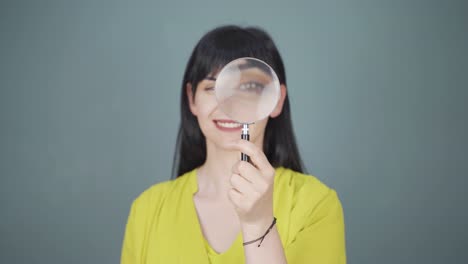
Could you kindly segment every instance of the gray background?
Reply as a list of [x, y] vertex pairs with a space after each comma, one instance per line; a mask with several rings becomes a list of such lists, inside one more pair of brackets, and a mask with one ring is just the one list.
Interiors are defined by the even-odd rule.
[[183, 71], [192, 48], [204, 33], [216, 26], [229, 23], [263, 26], [273, 36], [285, 60], [294, 127], [308, 171], [338, 191], [344, 207], [347, 232], [348, 263], [468, 263], [467, 200], [467, 140], [468, 130], [466, 114], [468, 63], [467, 57], [468, 5], [462, 1], [241, 1], [203, 1], [177, 2], [92, 0], [87, 1], [2, 1], [0, 5], [0, 100], [1, 162], [0, 263], [117, 263], [130, 202], [152, 184], [169, 179], [176, 132], [179, 121], [179, 94]]

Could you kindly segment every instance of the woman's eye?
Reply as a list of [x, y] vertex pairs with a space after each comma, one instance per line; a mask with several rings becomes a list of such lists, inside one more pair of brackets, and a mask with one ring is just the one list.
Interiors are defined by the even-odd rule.
[[261, 92], [264, 87], [263, 84], [256, 82], [247, 82], [249, 83], [244, 83], [239, 86], [239, 89], [243, 91], [257, 92]]
[[205, 91], [213, 91], [214, 89], [214, 87], [207, 87], [206, 86]]

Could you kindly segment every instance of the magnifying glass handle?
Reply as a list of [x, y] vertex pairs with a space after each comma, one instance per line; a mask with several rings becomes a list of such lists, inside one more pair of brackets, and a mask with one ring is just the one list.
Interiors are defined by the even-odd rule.
[[[243, 124], [242, 132], [241, 136], [241, 140], [242, 139], [249, 141], [250, 138], [249, 133], [249, 128], [248, 124]], [[244, 153], [241, 153], [241, 160], [244, 161], [250, 162], [250, 159], [248, 155]]]

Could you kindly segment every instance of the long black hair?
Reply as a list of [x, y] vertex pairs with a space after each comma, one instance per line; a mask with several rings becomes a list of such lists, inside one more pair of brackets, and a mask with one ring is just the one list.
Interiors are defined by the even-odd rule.
[[[282, 59], [271, 37], [262, 29], [255, 27], [241, 27], [230, 25], [216, 28], [208, 32], [199, 40], [192, 53], [187, 64], [182, 82], [181, 97], [181, 121], [178, 133], [172, 169], [172, 177], [176, 178], [202, 165], [206, 158], [206, 141], [196, 118], [190, 111], [186, 90], [187, 83], [191, 83], [193, 96], [195, 96], [197, 84], [210, 74], [221, 68], [232, 60], [242, 57], [252, 57], [262, 60], [271, 66], [278, 76], [280, 83], [286, 85], [286, 76]], [[296, 143], [290, 115], [290, 106], [288, 96], [286, 96], [281, 113], [276, 117], [268, 120], [264, 135], [263, 150], [272, 166], [276, 168], [282, 166], [300, 172], [304, 172], [304, 167]]]

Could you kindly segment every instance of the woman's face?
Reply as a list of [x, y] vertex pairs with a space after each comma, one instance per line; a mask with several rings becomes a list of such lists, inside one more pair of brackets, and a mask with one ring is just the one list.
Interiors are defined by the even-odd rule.
[[[191, 85], [187, 83], [186, 90], [189, 101], [191, 112], [197, 117], [200, 128], [207, 140], [219, 147], [224, 148], [226, 144], [240, 138], [242, 125], [232, 120], [222, 112], [218, 105], [214, 89], [215, 83], [214, 77], [213, 79], [208, 77], [197, 84], [195, 96], [193, 99], [192, 89]], [[249, 125], [250, 140], [261, 147], [263, 140], [264, 131], [268, 121], [268, 117]], [[281, 89], [281, 95], [278, 104], [270, 116], [275, 117], [280, 114], [286, 91], [285, 87], [282, 84]]]

